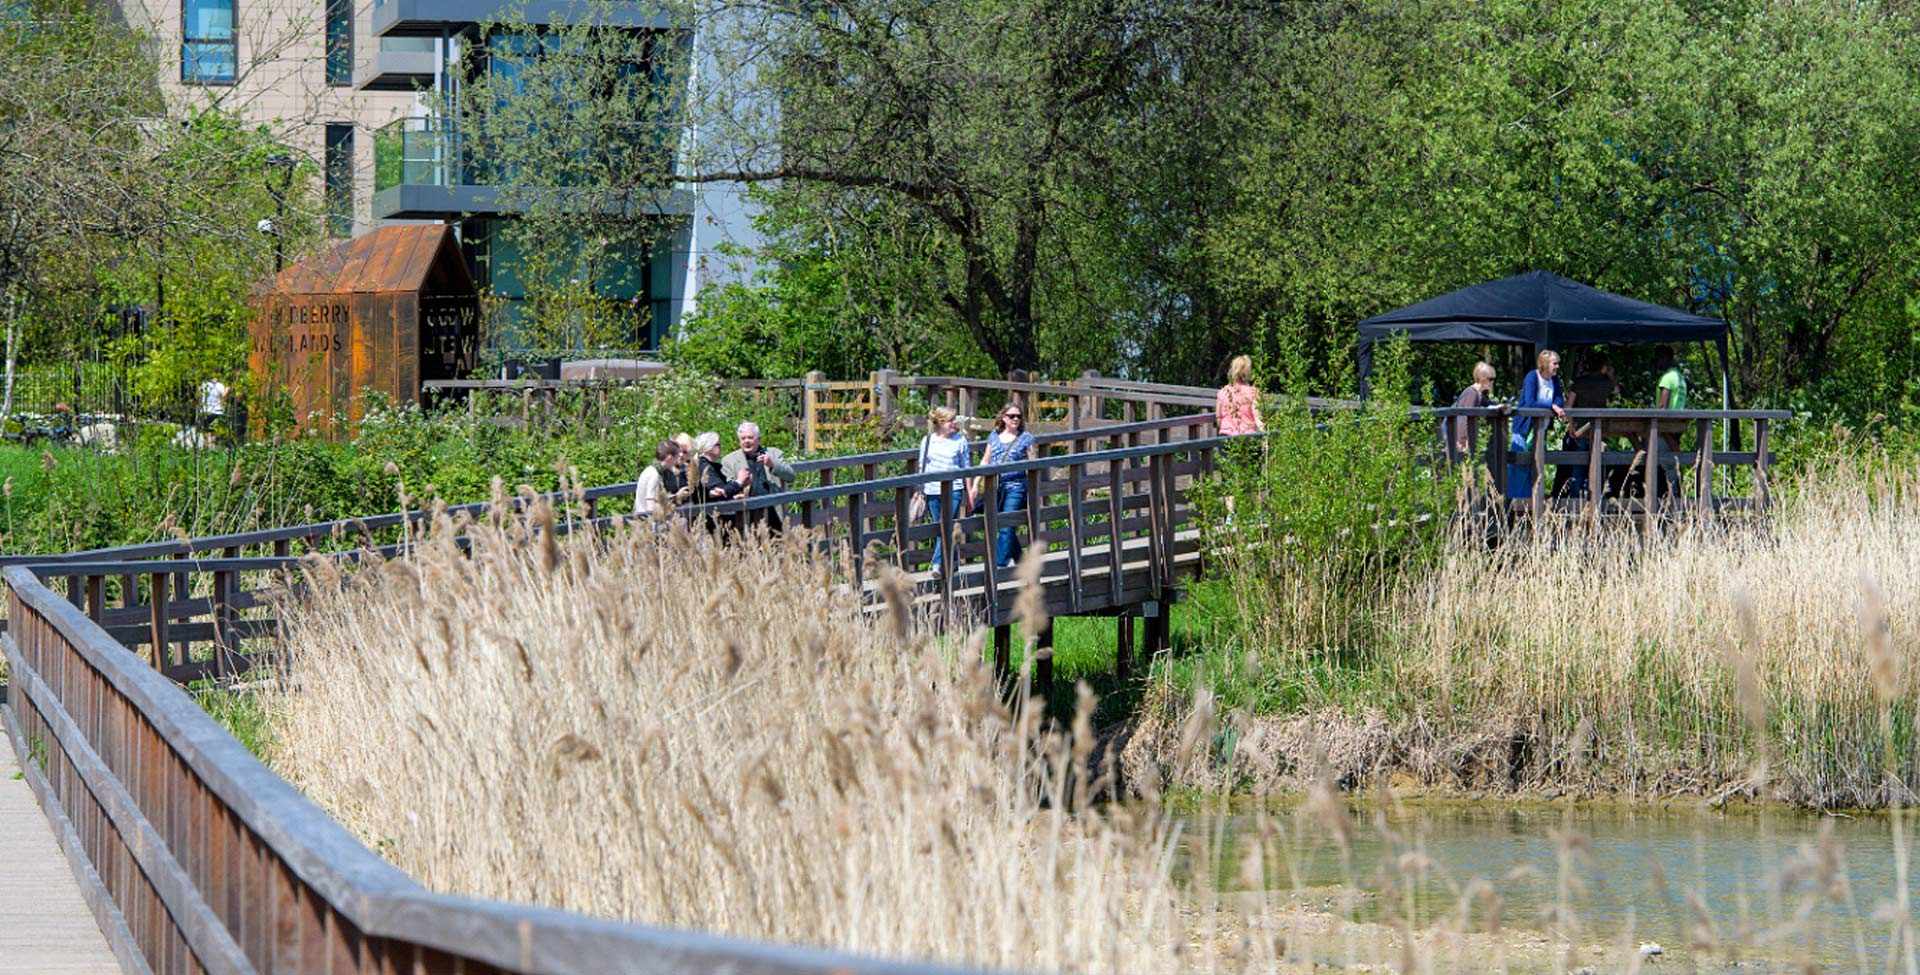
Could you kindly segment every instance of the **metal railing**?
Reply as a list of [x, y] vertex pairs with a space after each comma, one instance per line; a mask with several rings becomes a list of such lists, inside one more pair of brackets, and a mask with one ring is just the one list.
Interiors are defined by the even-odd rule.
[[459, 163], [458, 145], [449, 127], [439, 118], [408, 117], [395, 120], [374, 130], [375, 192], [403, 185], [450, 186], [464, 181], [463, 168]]

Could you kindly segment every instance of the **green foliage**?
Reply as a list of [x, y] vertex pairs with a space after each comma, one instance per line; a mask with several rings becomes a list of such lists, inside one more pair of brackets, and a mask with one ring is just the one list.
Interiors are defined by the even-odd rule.
[[483, 410], [470, 417], [462, 405], [434, 411], [413, 407], [370, 410], [355, 440], [337, 443], [314, 437], [259, 442], [222, 450], [190, 451], [171, 445], [171, 427], [151, 424], [115, 455], [71, 447], [42, 451], [0, 446], [0, 477], [5, 479], [0, 551], [57, 552], [141, 542], [176, 534], [199, 536], [396, 511], [402, 497], [462, 502], [488, 499], [495, 476], [511, 491], [523, 484], [544, 492], [559, 488], [563, 472], [577, 471], [579, 482], [592, 485], [634, 480], [659, 440], [683, 431], [717, 430], [728, 437], [737, 421], [752, 419], [761, 425], [766, 443], [794, 452], [786, 410], [715, 390], [709, 378], [678, 371], [649, 385], [618, 391], [606, 406], [607, 425], [581, 423], [585, 405], [569, 399], [535, 412], [530, 423], [493, 422]]
[[916, 275], [941, 247], [938, 233], [914, 224], [883, 196], [852, 212], [834, 206], [834, 199], [815, 188], [799, 186], [752, 193], [751, 198], [764, 206], [754, 221], [764, 240], [755, 284], [728, 283], [700, 294], [697, 312], [681, 323], [682, 337], [665, 347], [666, 358], [715, 374], [733, 377], [794, 377], [816, 369], [835, 377], [857, 377], [886, 366], [908, 374], [991, 375], [993, 366]]
[[[245, 299], [254, 282], [269, 272], [276, 242], [292, 257], [318, 237], [309, 166], [296, 172], [266, 164], [269, 157], [287, 151], [265, 131], [216, 106], [171, 118], [152, 81], [163, 70], [143, 38], [83, 4], [47, 0], [34, 4], [31, 29], [0, 31], [0, 130], [9, 134], [0, 157], [0, 211], [13, 219], [0, 238], [0, 313], [8, 327], [7, 354], [29, 363], [111, 356], [132, 372], [136, 391], [156, 403], [167, 398], [184, 411], [194, 383], [211, 375], [234, 382], [243, 370]], [[154, 312], [148, 334], [107, 345], [101, 325], [117, 308], [142, 304]], [[257, 223], [272, 217], [277, 234], [261, 234]]]
[[1454, 488], [1448, 471], [1420, 466], [1415, 459], [1432, 452], [1431, 424], [1409, 418], [1404, 402], [1377, 401], [1360, 410], [1312, 413], [1296, 402], [1266, 417], [1267, 434], [1240, 440], [1226, 447], [1218, 471], [1198, 493], [1209, 578], [1234, 608], [1229, 644], [1255, 653], [1265, 669], [1294, 669], [1321, 656], [1364, 653], [1396, 584], [1430, 565], [1441, 549], [1453, 507]]
[[1866, 363], [1908, 332], [1904, 309], [1915, 264], [1920, 191], [1907, 174], [1920, 142], [1920, 59], [1908, 42], [1912, 13], [1878, 5], [1762, 4], [1728, 6], [1709, 17], [1680, 1], [1629, 4], [1587, 0], [1554, 5], [1414, 3], [1351, 10], [1326, 4], [1281, 35], [1283, 82], [1255, 91], [1235, 205], [1208, 240], [1226, 291], [1243, 316], [1225, 323], [1249, 342], [1299, 341], [1324, 364], [1345, 360], [1355, 319], [1452, 288], [1538, 266], [1630, 295], [1728, 318], [1735, 327], [1736, 376], [1745, 402], [1778, 401], [1785, 390], [1813, 384], [1846, 358]]

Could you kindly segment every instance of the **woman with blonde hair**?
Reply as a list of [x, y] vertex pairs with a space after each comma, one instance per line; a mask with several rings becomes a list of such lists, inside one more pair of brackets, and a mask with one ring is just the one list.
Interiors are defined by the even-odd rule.
[[1227, 384], [1219, 390], [1216, 399], [1217, 428], [1220, 435], [1233, 436], [1264, 432], [1264, 422], [1259, 410], [1259, 392], [1252, 382], [1252, 366], [1249, 356], [1241, 355], [1232, 359], [1228, 369]]
[[[956, 411], [944, 406], [936, 406], [928, 412], [928, 432], [920, 444], [917, 469], [920, 473], [946, 475], [962, 471], [972, 466], [970, 446], [964, 434], [957, 429]], [[924, 483], [922, 491], [926, 512], [932, 521], [939, 522], [947, 510], [956, 518], [962, 515], [971, 501], [967, 494], [967, 486], [964, 477], [944, 477]], [[941, 564], [943, 540], [936, 540], [932, 561], [936, 570]]]
[[[1541, 349], [1537, 356], [1536, 369], [1526, 375], [1519, 398], [1514, 405], [1516, 410], [1549, 409], [1555, 418], [1564, 419], [1566, 402], [1559, 376], [1560, 355], [1552, 349]], [[1546, 436], [1546, 427], [1551, 418], [1542, 418], [1537, 424], [1534, 417], [1517, 416], [1512, 421], [1509, 451], [1514, 458], [1528, 458], [1528, 467], [1510, 462], [1507, 477], [1507, 497], [1511, 499], [1531, 498], [1535, 472], [1530, 464], [1535, 436]]]

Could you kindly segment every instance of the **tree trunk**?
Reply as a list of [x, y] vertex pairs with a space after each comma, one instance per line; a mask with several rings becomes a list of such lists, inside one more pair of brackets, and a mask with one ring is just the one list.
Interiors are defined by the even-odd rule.
[[16, 297], [12, 290], [8, 288], [4, 303], [5, 335], [4, 394], [0, 399], [0, 433], [4, 432], [6, 423], [10, 418], [14, 389], [17, 337], [17, 308]]

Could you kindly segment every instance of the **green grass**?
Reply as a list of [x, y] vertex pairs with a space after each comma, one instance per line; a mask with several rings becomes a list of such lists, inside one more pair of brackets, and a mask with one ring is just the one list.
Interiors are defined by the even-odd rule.
[[223, 688], [204, 678], [189, 685], [188, 690], [198, 704], [256, 757], [265, 761], [272, 743], [270, 715], [257, 694], [251, 691]]
[[[1162, 669], [1201, 652], [1218, 623], [1209, 607], [1183, 601], [1172, 606], [1171, 651], [1150, 662], [1144, 660], [1145, 621], [1134, 621], [1136, 663], [1131, 681], [1122, 683], [1115, 672], [1118, 622], [1115, 617], [1062, 617], [1054, 620], [1054, 688], [1047, 702], [1049, 713], [1064, 716], [1073, 713], [1077, 682], [1086, 681], [1099, 700], [1095, 716], [1095, 726], [1105, 726], [1126, 720], [1138, 702], [1149, 666]], [[1012, 626], [1012, 661], [1016, 674], [1026, 663], [1026, 639], [1018, 623]], [[985, 652], [991, 660], [992, 648], [990, 639]]]

